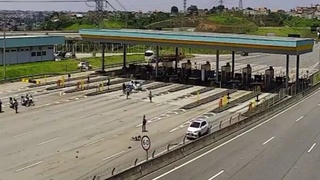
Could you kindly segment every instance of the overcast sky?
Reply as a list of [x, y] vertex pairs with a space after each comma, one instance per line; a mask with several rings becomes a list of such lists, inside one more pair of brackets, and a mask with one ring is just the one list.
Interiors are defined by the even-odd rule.
[[[45, 2], [47, 3], [5, 3], [0, 1], [0, 9], [5, 10], [44, 10], [48, 11], [55, 10], [86, 11], [95, 9], [93, 1], [87, 4], [94, 7], [89, 7], [83, 2], [51, 3]], [[117, 0], [128, 10], [143, 10], [141, 11], [155, 10], [170, 11], [171, 6], [176, 6], [180, 9], [183, 9], [183, 0]], [[288, 10], [296, 7], [297, 6], [309, 6], [312, 4], [320, 3], [320, 0], [243, 0], [244, 7], [267, 7], [271, 9], [283, 9]], [[218, 0], [187, 0], [187, 7], [193, 4], [198, 6], [198, 8], [210, 8], [214, 5], [218, 5]], [[228, 7], [238, 6], [240, 0], [224, 0], [224, 5]], [[111, 4], [118, 10], [124, 10], [117, 4], [116, 0], [109, 0], [110, 4]], [[24, 1], [26, 0], [19, 0]]]

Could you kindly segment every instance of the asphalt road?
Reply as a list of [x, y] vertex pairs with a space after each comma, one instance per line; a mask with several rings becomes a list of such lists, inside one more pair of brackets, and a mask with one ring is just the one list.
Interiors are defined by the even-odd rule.
[[315, 94], [274, 116], [244, 132], [232, 138], [221, 141], [171, 165], [147, 176], [141, 179], [164, 180], [190, 180], [216, 180], [223, 179], [242, 180], [246, 179], [273, 180], [281, 179], [290, 180], [312, 180], [319, 179], [320, 175], [319, 169], [320, 163], [319, 159], [320, 155], [320, 127], [319, 115], [320, 109], [320, 91], [318, 90]]
[[[118, 170], [131, 166], [137, 157], [141, 163], [145, 158], [145, 153], [141, 147], [140, 142], [129, 140], [134, 136], [142, 135], [141, 128], [142, 116], [146, 115], [148, 122], [147, 128], [149, 132], [145, 133], [152, 139], [152, 151], [156, 150], [156, 154], [163, 153], [170, 142], [182, 142], [186, 126], [175, 131], [170, 130], [187, 122], [191, 119], [199, 116], [218, 106], [218, 101], [212, 102], [194, 109], [182, 111], [177, 109], [187, 104], [197, 101], [197, 95], [187, 98], [175, 99], [202, 88], [197, 86], [176, 92], [154, 97], [152, 104], [148, 99], [148, 91], [133, 93], [128, 100], [122, 94], [122, 90], [97, 96], [86, 97], [85, 94], [94, 90], [66, 94], [62, 92], [73, 87], [49, 91], [45, 90], [48, 86], [27, 89], [26, 84], [16, 83], [0, 86], [1, 92], [0, 97], [5, 104], [4, 113], [0, 113], [0, 179], [32, 179], [36, 180], [59, 179], [75, 179], [87, 175], [98, 174], [114, 167]], [[32, 107], [19, 107], [19, 113], [15, 114], [7, 105], [7, 97], [24, 95], [28, 92], [33, 92], [36, 106]], [[174, 84], [169, 86], [152, 90], [154, 95], [182, 85]], [[201, 99], [222, 91], [218, 89], [201, 94]], [[232, 95], [233, 99], [247, 93], [240, 91]], [[228, 118], [234, 111], [217, 117]], [[143, 87], [147, 88], [158, 83], [151, 83]], [[112, 86], [122, 86], [118, 84]]]

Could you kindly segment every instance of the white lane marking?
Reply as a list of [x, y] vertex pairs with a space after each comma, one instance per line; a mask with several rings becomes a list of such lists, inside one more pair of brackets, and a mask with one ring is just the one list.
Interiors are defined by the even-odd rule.
[[27, 132], [13, 136], [12, 138], [16, 138], [19, 137], [30, 134], [34, 131], [30, 131], [28, 132]]
[[99, 139], [84, 145], [84, 147], [86, 147], [96, 143], [104, 140], [104, 138], [100, 139]]
[[224, 173], [224, 170], [221, 170], [221, 171], [210, 178], [207, 180], [212, 180], [217, 177], [223, 173]]
[[63, 109], [61, 110], [59, 110], [57, 111], [51, 113], [54, 114], [65, 111], [68, 109]]
[[315, 142], [308, 151], [309, 154], [315, 146], [316, 144]]
[[33, 164], [27, 166], [16, 170], [16, 172], [17, 172], [30, 168], [42, 163], [44, 162], [42, 161], [38, 161], [40, 162], [37, 162]]
[[57, 138], [50, 139], [48, 140], [37, 144], [38, 146], [51, 142], [62, 138], [60, 137], [55, 137]]
[[105, 158], [102, 160], [104, 161], [116, 156], [121, 154], [125, 152], [126, 151], [122, 151], [120, 152]]
[[317, 106], [318, 108], [320, 106], [320, 102]]
[[272, 137], [263, 143], [263, 145], [265, 145], [269, 142], [274, 139], [274, 136]]
[[88, 114], [80, 117], [77, 119], [81, 119], [94, 115], [94, 113], [90, 113], [92, 114]]
[[271, 121], [272, 120], [288, 111], [297, 106], [303, 102], [309, 99], [315, 95], [320, 92], [320, 91], [318, 91], [312, 94], [308, 97], [302, 100], [290, 107], [273, 116], [265, 121], [257, 125], [246, 131], [227, 141], [200, 155], [178, 166], [160, 175], [153, 179], [153, 180], [157, 180], [179, 169], [191, 163], [212, 152], [241, 137], [245, 135], [263, 125]]
[[297, 122], [304, 118], [304, 116], [302, 116], [300, 117], [295, 121]]

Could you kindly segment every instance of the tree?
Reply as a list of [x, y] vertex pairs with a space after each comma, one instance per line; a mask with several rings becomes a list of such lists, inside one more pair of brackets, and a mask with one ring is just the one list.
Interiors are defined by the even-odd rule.
[[178, 14], [179, 12], [179, 11], [178, 7], [174, 6], [172, 6], [171, 9], [171, 14]]
[[191, 6], [187, 8], [188, 15], [189, 14], [198, 14], [198, 9], [196, 5], [191, 5]]

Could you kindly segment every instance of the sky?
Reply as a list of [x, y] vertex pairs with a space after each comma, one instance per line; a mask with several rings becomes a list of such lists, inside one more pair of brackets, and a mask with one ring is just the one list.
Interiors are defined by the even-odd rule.
[[[60, 11], [60, 10], [67, 11], [83, 11], [94, 10], [95, 7], [93, 1], [87, 4], [93, 7], [89, 7], [83, 2], [67, 2], [51, 3], [47, 2], [43, 3], [18, 3], [2, 2], [0, 1], [0, 10], [32, 10], [53, 11], [51, 10]], [[170, 11], [172, 6], [177, 6], [181, 11], [183, 8], [183, 0], [117, 0], [128, 10], [141, 10], [145, 12], [149, 10]], [[270, 9], [282, 9], [287, 10], [295, 8], [297, 6], [310, 6], [311, 4], [315, 4], [320, 3], [320, 0], [243, 0], [243, 4], [244, 8], [249, 7], [267, 7]], [[196, 5], [200, 8], [206, 8], [210, 9], [213, 5], [218, 5], [219, 0], [187, 0], [187, 7], [191, 5], [191, 4]], [[234, 7], [239, 5], [239, 0], [224, 0], [224, 5], [228, 7]], [[118, 10], [123, 10], [120, 5], [118, 5], [116, 0], [108, 0], [110, 4], [114, 6]], [[17, 0], [20, 1], [27, 1], [25, 0]], [[112, 10], [112, 9], [107, 7], [107, 9]]]

